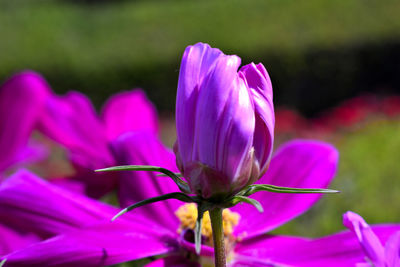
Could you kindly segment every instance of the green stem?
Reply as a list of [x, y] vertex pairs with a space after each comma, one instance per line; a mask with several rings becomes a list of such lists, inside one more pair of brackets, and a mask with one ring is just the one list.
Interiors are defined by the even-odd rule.
[[225, 249], [224, 234], [223, 229], [222, 214], [223, 208], [214, 208], [209, 211], [210, 215], [212, 230], [214, 246], [215, 262], [215, 267], [226, 267], [226, 260]]

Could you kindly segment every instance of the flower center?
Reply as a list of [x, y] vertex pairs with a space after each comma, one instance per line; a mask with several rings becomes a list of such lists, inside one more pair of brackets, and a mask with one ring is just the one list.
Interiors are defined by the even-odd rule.
[[[180, 221], [180, 225], [177, 231], [179, 233], [189, 229], [194, 230], [198, 214], [197, 209], [197, 205], [193, 203], [188, 203], [179, 207], [175, 214]], [[229, 209], [223, 209], [223, 227], [225, 239], [225, 242], [232, 243], [234, 240], [233, 232], [235, 226], [239, 223], [240, 217], [238, 213], [230, 211]], [[202, 227], [201, 231], [202, 235], [205, 239], [205, 243], [210, 246], [212, 246], [212, 230], [210, 217], [208, 211], [204, 213]]]

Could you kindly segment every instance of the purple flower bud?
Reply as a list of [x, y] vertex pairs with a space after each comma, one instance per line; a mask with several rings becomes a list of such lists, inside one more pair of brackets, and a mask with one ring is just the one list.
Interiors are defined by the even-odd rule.
[[262, 64], [255, 65], [254, 63], [244, 66], [238, 71], [241, 62], [240, 58], [234, 55], [224, 55], [219, 49], [211, 48], [208, 44], [199, 43], [186, 48], [181, 64], [178, 86], [176, 109], [177, 140], [174, 149], [179, 169], [187, 180], [193, 192], [206, 198], [224, 196], [236, 193], [245, 186], [255, 182], [265, 173], [271, 156], [273, 144], [274, 114], [272, 99], [272, 86], [267, 72]]

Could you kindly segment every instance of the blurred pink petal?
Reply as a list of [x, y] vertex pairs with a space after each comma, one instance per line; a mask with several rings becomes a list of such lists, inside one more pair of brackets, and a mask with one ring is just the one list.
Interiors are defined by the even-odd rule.
[[0, 225], [0, 237], [1, 235], [0, 244], [0, 256], [7, 254], [16, 250], [21, 249], [39, 241], [41, 240], [33, 234], [26, 234], [20, 233], [12, 229], [1, 224]]
[[49, 88], [45, 80], [39, 74], [30, 71], [26, 71], [15, 75], [5, 82], [0, 88], [0, 149], [2, 153], [0, 155], [0, 170], [4, 170], [12, 164], [16, 162], [41, 155], [42, 154], [32, 150], [25, 152], [25, 147], [40, 115], [42, 114], [45, 101], [49, 94]]
[[284, 236], [261, 235], [254, 238], [245, 240], [243, 242], [239, 242], [235, 248], [235, 256], [233, 262], [229, 266], [235, 267], [246, 266], [286, 266], [284, 263], [290, 259], [295, 260], [296, 258], [291, 256], [292, 250], [305, 244], [308, 240], [304, 238]]
[[62, 97], [54, 95], [46, 101], [46, 113], [41, 118], [40, 124], [39, 128], [44, 134], [63, 146], [67, 150], [71, 161], [77, 171], [75, 179], [84, 181], [87, 187], [87, 192], [90, 196], [99, 197], [115, 188], [117, 181], [117, 176], [114, 174], [94, 173], [94, 170], [108, 166], [116, 165], [109, 149], [104, 127], [102, 123], [99, 119], [89, 99], [85, 96], [77, 92], [71, 92]]
[[386, 243], [385, 248], [385, 254], [386, 262], [387, 266], [400, 266], [400, 228], [399, 226], [399, 231], [392, 235], [390, 237]]
[[[166, 168], [172, 171], [176, 172], [175, 157], [173, 153], [163, 146], [153, 133], [146, 132], [138, 132], [134, 133], [130, 133], [120, 136], [112, 145], [119, 165], [151, 165]], [[118, 194], [121, 206], [125, 207], [139, 201], [149, 198], [154, 197], [173, 192], [179, 192], [177, 185], [168, 177], [159, 177], [157, 172], [135, 171], [120, 172], [119, 189]], [[177, 200], [169, 200], [155, 203], [138, 209], [134, 213], [138, 213], [175, 230], [178, 223], [177, 219], [174, 215], [174, 213], [182, 203]], [[164, 220], [158, 220], [161, 216]]]
[[155, 231], [151, 234], [144, 234], [120, 223], [109, 223], [82, 230], [76, 230], [64, 235], [60, 235], [11, 254], [5, 256], [6, 262], [6, 266], [10, 267], [25, 266], [50, 267], [51, 266], [75, 266], [84, 267], [91, 266], [95, 267], [102, 266], [106, 266], [118, 263], [176, 251], [176, 245], [173, 239], [167, 234]]
[[44, 145], [39, 143], [34, 140], [29, 140], [29, 142], [24, 146], [19, 149], [12, 155], [8, 158], [3, 161], [4, 166], [6, 166], [14, 169], [20, 167], [23, 165], [32, 163], [40, 161], [45, 159], [49, 155], [49, 151], [47, 149]]
[[101, 220], [109, 220], [119, 210], [104, 204], [96, 201], [49, 183], [27, 171], [22, 169], [0, 184], [0, 221], [5, 224], [10, 225], [16, 228], [34, 232], [44, 237], [62, 233]]
[[180, 256], [167, 256], [167, 257], [156, 260], [149, 264], [145, 265], [145, 267], [201, 267], [201, 265], [195, 262], [191, 261], [184, 257]]
[[103, 107], [101, 114], [102, 119], [105, 123], [107, 136], [110, 141], [115, 139], [123, 133], [135, 131], [148, 131], [157, 135], [159, 129], [157, 114], [155, 107], [146, 97], [145, 93], [141, 89], [136, 90], [128, 91], [116, 94], [109, 98], [105, 105]]
[[70, 92], [66, 95], [61, 97], [54, 95], [46, 102], [46, 113], [41, 120], [41, 131], [47, 136], [66, 147], [71, 154], [76, 163], [87, 168], [94, 168], [102, 167], [106, 164], [113, 164], [113, 158], [109, 151], [107, 144], [107, 140], [105, 130], [94, 109], [89, 99], [85, 96], [77, 92]]

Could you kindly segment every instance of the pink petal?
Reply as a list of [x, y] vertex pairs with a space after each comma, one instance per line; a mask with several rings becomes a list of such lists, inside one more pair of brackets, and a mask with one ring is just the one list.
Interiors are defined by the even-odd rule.
[[364, 256], [362, 251], [351, 233], [347, 232], [342, 232], [334, 235], [310, 241], [297, 246], [290, 247], [286, 257], [285, 263], [305, 267], [318, 267], [322, 266], [326, 267], [347, 266], [353, 266], [359, 262], [363, 262]]
[[[296, 253], [292, 254], [294, 259], [296, 259], [296, 266], [313, 267], [325, 266], [329, 267], [340, 266], [361, 266], [366, 263], [366, 256], [357, 239], [352, 232], [347, 231], [340, 233], [314, 240], [298, 248]], [[385, 242], [392, 234], [400, 229], [400, 225], [375, 225], [370, 227], [382, 243]]]
[[307, 239], [297, 237], [264, 235], [238, 242], [235, 248], [235, 256], [233, 262], [230, 266], [234, 267], [245, 266], [285, 266], [284, 264], [291, 258], [291, 253], [294, 248], [301, 246], [307, 242]]
[[369, 225], [365, 222], [363, 218], [357, 214], [349, 211], [343, 215], [343, 224], [353, 232], [354, 232], [357, 238], [365, 252], [366, 256], [375, 264], [378, 266], [384, 266], [385, 258], [385, 253], [384, 248], [378, 238]]
[[[304, 188], [326, 188], [332, 179], [336, 171], [338, 160], [338, 153], [335, 148], [326, 143], [302, 140], [296, 140], [283, 145], [276, 153], [271, 162], [268, 171], [258, 182], [259, 183], [281, 186]], [[321, 194], [292, 194], [265, 192], [260, 192], [251, 196], [259, 201], [264, 206], [264, 213], [259, 213], [253, 206], [245, 204], [231, 208], [242, 215], [239, 223], [235, 230], [236, 236], [240, 236], [248, 238], [268, 231], [290, 220], [306, 211], [309, 208], [321, 197]]]
[[0, 221], [17, 229], [21, 229], [34, 232], [44, 237], [58, 234], [102, 220], [110, 220], [119, 210], [88, 198], [80, 194], [77, 194], [46, 182], [28, 171], [21, 170], [0, 184]]
[[43, 144], [39, 143], [34, 140], [31, 139], [24, 147], [20, 147], [16, 153], [15, 152], [13, 156], [12, 153], [9, 158], [8, 158], [3, 161], [4, 165], [2, 166], [7, 166], [13, 169], [14, 169], [18, 168], [27, 164], [33, 163], [44, 160], [49, 155], [49, 151], [48, 150]]
[[167, 256], [167, 257], [156, 260], [149, 264], [145, 265], [145, 267], [201, 267], [201, 265], [186, 258], [181, 256]]
[[[137, 165], [150, 165], [162, 167], [170, 170], [176, 172], [175, 158], [174, 154], [163, 146], [156, 136], [148, 132], [136, 132], [123, 135], [112, 143], [113, 150], [119, 165], [126, 165], [130, 164]], [[121, 206], [125, 207], [139, 201], [149, 198], [173, 192], [179, 192], [177, 185], [168, 177], [159, 177], [157, 172], [135, 171], [120, 172], [120, 178], [118, 195], [120, 200]], [[174, 213], [183, 203], [177, 200], [169, 200], [151, 204], [133, 211], [135, 214], [139, 213], [151, 219], [176, 231], [179, 227], [179, 223]]]
[[[77, 164], [73, 164], [74, 168], [75, 166], [76, 173], [73, 177], [69, 177], [69, 179], [75, 180], [84, 184], [84, 193], [90, 197], [98, 199], [115, 189], [117, 187], [119, 176], [119, 174], [115, 172], [96, 172], [93, 170], [100, 168], [100, 167], [92, 168], [87, 168], [83, 166]], [[111, 164], [107, 164], [103, 166], [101, 168], [115, 165], [115, 163]], [[74, 159], [71, 160], [75, 161]]]
[[60, 187], [77, 193], [84, 194], [85, 192], [85, 186], [82, 182], [68, 178], [51, 178], [53, 179], [49, 179], [48, 181]]
[[80, 266], [84, 267], [89, 266], [106, 266], [123, 262], [176, 251], [177, 247], [174, 236], [164, 232], [160, 229], [153, 229], [146, 232], [140, 232], [144, 227], [137, 229], [128, 225], [117, 222], [113, 223], [109, 223], [88, 228], [72, 231], [64, 235], [60, 235], [3, 257], [7, 260], [5, 266], [9, 267], [24, 266], [50, 267], [51, 266]]
[[16, 250], [21, 249], [28, 246], [29, 245], [40, 241], [40, 239], [34, 235], [32, 234], [23, 234], [16, 231], [10, 228], [0, 224], [0, 237], [1, 235], [0, 244], [0, 256], [3, 255], [10, 253]]
[[27, 144], [32, 131], [41, 113], [42, 115], [44, 103], [49, 94], [49, 88], [45, 80], [38, 74], [30, 71], [26, 71], [15, 75], [3, 84], [0, 89], [0, 170], [3, 170], [17, 161], [23, 160], [29, 155], [22, 151]]
[[390, 236], [390, 237], [386, 243], [385, 248], [386, 267], [387, 266], [400, 266], [400, 231], [399, 231]]
[[46, 102], [46, 115], [41, 118], [41, 130], [48, 136], [66, 147], [73, 157], [79, 160], [78, 164], [92, 169], [102, 167], [106, 164], [112, 163], [112, 157], [108, 149], [104, 126], [100, 122], [92, 105], [87, 97], [77, 92], [70, 92], [66, 95], [61, 97], [55, 95]]
[[114, 165], [114, 160], [108, 147], [108, 143], [104, 126], [99, 119], [89, 99], [85, 96], [77, 92], [70, 92], [66, 95], [61, 97], [53, 95], [46, 103], [46, 113], [42, 116], [39, 127], [43, 133], [66, 148], [70, 158], [77, 171], [76, 179], [84, 181], [87, 185], [87, 190], [90, 196], [99, 197], [112, 190], [116, 185], [117, 179], [115, 174], [102, 174], [92, 172], [96, 169], [102, 168]]
[[113, 96], [107, 101], [102, 110], [101, 116], [106, 126], [107, 136], [110, 141], [115, 139], [120, 135], [127, 132], [132, 131], [144, 130], [156, 134], [158, 133], [158, 119], [156, 110], [154, 106], [146, 97], [145, 93], [140, 89], [119, 93]]

